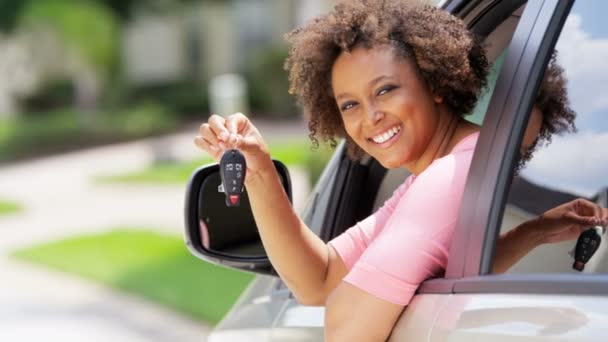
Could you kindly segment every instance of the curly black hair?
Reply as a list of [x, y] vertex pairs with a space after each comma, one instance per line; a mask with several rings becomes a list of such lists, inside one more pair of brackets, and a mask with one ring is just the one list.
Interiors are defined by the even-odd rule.
[[551, 56], [550, 61], [546, 70], [536, 98], [534, 106], [538, 108], [542, 114], [542, 124], [537, 138], [534, 142], [519, 159], [516, 168], [517, 174], [533, 156], [540, 146], [545, 146], [551, 143], [553, 134], [561, 134], [569, 132], [576, 132], [576, 124], [575, 126], [576, 112], [571, 108], [567, 93], [567, 79], [564, 74], [564, 70], [557, 62], [557, 51], [554, 51]]
[[368, 48], [384, 44], [394, 46], [398, 58], [412, 58], [434, 95], [441, 97], [450, 111], [461, 116], [470, 113], [474, 107], [481, 91], [486, 85], [488, 64], [482, 44], [466, 27], [462, 21], [445, 11], [430, 5], [416, 3], [411, 0], [389, 1], [367, 0], [352, 0], [338, 4], [331, 13], [316, 18], [305, 26], [294, 30], [286, 35], [286, 40], [293, 45], [284, 66], [289, 73], [290, 93], [295, 94], [309, 121], [310, 138], [315, 148], [319, 145], [318, 139], [329, 141], [332, 147], [336, 146], [335, 136], [346, 137], [349, 154], [355, 160], [364, 153], [346, 134], [339, 109], [331, 90], [331, 70], [336, 59], [341, 53], [350, 51], [357, 46]]

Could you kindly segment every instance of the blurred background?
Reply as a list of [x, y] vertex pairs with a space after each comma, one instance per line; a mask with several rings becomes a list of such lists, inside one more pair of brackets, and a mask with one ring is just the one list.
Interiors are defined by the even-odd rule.
[[0, 341], [82, 341], [200, 341], [223, 316], [253, 277], [204, 263], [188, 254], [183, 241], [183, 201], [187, 180], [196, 168], [212, 161], [191, 142], [210, 113], [228, 115], [239, 110], [249, 115], [269, 142], [272, 156], [288, 164], [294, 187], [294, 207], [302, 208], [311, 185], [315, 182], [332, 151], [326, 147], [311, 151], [305, 121], [289, 93], [283, 63], [288, 51], [282, 35], [332, 6], [334, 0], [0, 0], [0, 234]]

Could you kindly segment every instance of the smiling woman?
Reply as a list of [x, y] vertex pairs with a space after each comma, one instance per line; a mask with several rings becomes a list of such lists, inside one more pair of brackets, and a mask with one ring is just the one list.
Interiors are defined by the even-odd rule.
[[[388, 168], [404, 168], [413, 173], [381, 209], [328, 243], [316, 236], [293, 211], [278, 178], [263, 138], [245, 115], [238, 113], [225, 118], [214, 114], [200, 129], [196, 144], [219, 161], [226, 148], [239, 148], [245, 156], [248, 168], [245, 183], [254, 216], [265, 249], [275, 269], [302, 304], [326, 306], [325, 335], [327, 340], [385, 340], [390, 333], [394, 324], [422, 281], [442, 274], [447, 262], [447, 253], [458, 214], [463, 190], [478, 134], [478, 126], [464, 120], [463, 115], [472, 111], [481, 90], [485, 85], [488, 65], [481, 46], [460, 20], [437, 8], [408, 1], [358, 1], [341, 2], [330, 14], [319, 17], [286, 36], [292, 47], [286, 64], [290, 77], [290, 92], [296, 95], [309, 119], [310, 136], [315, 144], [320, 139], [334, 143], [337, 136], [346, 138], [350, 157], [356, 159], [367, 153]], [[372, 316], [375, 323], [372, 327], [367, 323]]]
[[[476, 131], [477, 127], [459, 119], [448, 106], [442, 105], [443, 98], [432, 93], [427, 83], [418, 72], [416, 64], [411, 58], [397, 59], [393, 47], [381, 45], [373, 50], [362, 47], [356, 47], [349, 53], [343, 53], [337, 59], [332, 69], [332, 85], [343, 121], [344, 129], [357, 146], [376, 158], [382, 165], [388, 168], [404, 167], [414, 174], [418, 174], [428, 166], [428, 162], [436, 158], [437, 148], [451, 150], [456, 140], [451, 142], [447, 139], [458, 130], [460, 134], [467, 135]], [[447, 148], [443, 146], [428, 148], [438, 130], [448, 133], [438, 135], [444, 139], [433, 141], [439, 145], [448, 144]]]

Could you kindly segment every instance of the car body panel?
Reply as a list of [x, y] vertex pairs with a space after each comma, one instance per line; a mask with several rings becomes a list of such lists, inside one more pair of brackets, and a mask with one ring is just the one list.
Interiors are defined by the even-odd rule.
[[300, 304], [294, 299], [289, 299], [283, 310], [279, 315], [274, 327], [271, 341], [321, 341], [324, 337], [324, 320], [325, 308], [321, 306], [304, 306]]
[[430, 339], [431, 342], [490, 341], [500, 342], [505, 341], [598, 341], [605, 340], [608, 333], [608, 296], [598, 296], [519, 294], [457, 294], [449, 296], [449, 302], [440, 315]]
[[430, 337], [434, 326], [440, 314], [444, 309], [450, 299], [450, 295], [424, 294], [419, 294], [414, 297], [404, 312], [395, 326], [388, 341], [390, 342], [407, 341], [428, 341]]
[[235, 334], [235, 332], [246, 330], [256, 331], [254, 335], [262, 336], [269, 333], [275, 321], [279, 314], [283, 309], [285, 302], [290, 295], [290, 292], [286, 290], [277, 290], [277, 277], [258, 275], [241, 295], [230, 311], [225, 316], [223, 320], [217, 324], [213, 332], [209, 337], [210, 341], [215, 339], [218, 341], [230, 341], [231, 339], [227, 337]]

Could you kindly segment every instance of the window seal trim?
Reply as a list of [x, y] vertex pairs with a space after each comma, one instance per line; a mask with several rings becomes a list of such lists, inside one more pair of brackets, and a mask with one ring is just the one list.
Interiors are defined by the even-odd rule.
[[608, 295], [608, 275], [576, 274], [538, 274], [516, 274], [494, 275], [487, 275], [475, 277], [464, 278], [454, 283], [453, 293], [488, 293], [531, 294], [559, 294], [582, 295]]
[[490, 150], [490, 157], [480, 192], [480, 194], [488, 194], [491, 205], [482, 224], [478, 226], [484, 229], [476, 235], [475, 244], [469, 245], [463, 276], [485, 275], [490, 273], [494, 257], [495, 245], [507, 200], [509, 183], [513, 175], [513, 168], [516, 162], [518, 147], [522, 139], [532, 106], [543, 75], [554, 47], [560, 34], [574, 1], [545, 0], [537, 20], [544, 29], [533, 28], [524, 52], [522, 59], [505, 104], [505, 109], [500, 117], [497, 133], [493, 144]]
[[[488, 168], [492, 166], [492, 148], [496, 141], [496, 137], [500, 134], [499, 130], [501, 118], [505, 113], [510, 114], [506, 109], [508, 102], [517, 103], [519, 98], [514, 99], [512, 94], [513, 86], [519, 78], [525, 77], [520, 71], [522, 62], [526, 52], [529, 48], [530, 38], [535, 31], [544, 31], [547, 26], [539, 25], [538, 20], [544, 7], [544, 0], [530, 0], [519, 22], [508, 49], [506, 58], [497, 80], [495, 89], [490, 101], [474, 153], [463, 195], [460, 213], [451, 245], [445, 274], [445, 278], [460, 278], [466, 275], [475, 275], [479, 273], [467, 274], [466, 271], [470, 256], [469, 248], [474, 247], [474, 241], [483, 239], [489, 212], [492, 207], [490, 201], [491, 195], [483, 197], [482, 189], [488, 189], [487, 183], [494, 179], [487, 179], [489, 173]], [[482, 241], [477, 241], [478, 247], [481, 245]]]
[[556, 273], [548, 274], [533, 273], [529, 274], [511, 274], [489, 275], [451, 279], [436, 278], [424, 282], [416, 294], [444, 294], [448, 293], [455, 294], [498, 293], [505, 294], [536, 294], [561, 295], [565, 294], [572, 295], [608, 295], [608, 274], [578, 274]]

